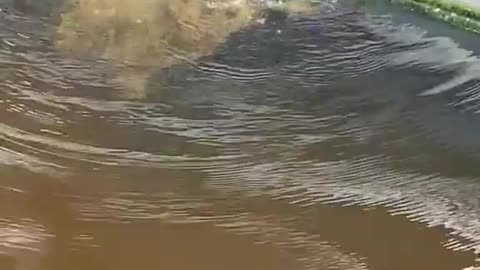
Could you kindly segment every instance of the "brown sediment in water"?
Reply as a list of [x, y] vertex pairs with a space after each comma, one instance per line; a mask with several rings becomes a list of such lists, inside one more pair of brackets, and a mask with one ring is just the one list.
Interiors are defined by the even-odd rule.
[[321, 240], [337, 244], [344, 253], [353, 253], [364, 259], [369, 269], [387, 269], [391, 270], [416, 269], [433, 269], [437, 270], [462, 269], [472, 265], [475, 260], [475, 253], [471, 250], [458, 251], [447, 248], [446, 245], [452, 238], [450, 231], [441, 226], [433, 227], [427, 227], [421, 223], [409, 221], [407, 217], [400, 215], [392, 215], [388, 208], [380, 207], [343, 206], [337, 203], [329, 204], [316, 204], [305, 208], [278, 201], [272, 204], [270, 198], [258, 198], [248, 201], [251, 211], [258, 212], [275, 213], [281, 215], [291, 215], [303, 211], [301, 218], [300, 230], [319, 236]]
[[63, 50], [90, 57], [102, 57], [120, 63], [127, 62], [138, 67], [141, 72], [130, 69], [120, 70], [117, 82], [133, 91], [130, 95], [134, 97], [144, 95], [145, 81], [149, 73], [148, 67], [163, 68], [172, 66], [177, 64], [193, 62], [200, 57], [211, 54], [219, 44], [223, 43], [232, 32], [236, 32], [250, 25], [258, 15], [260, 10], [247, 2], [239, 4], [229, 4], [222, 7], [227, 1], [210, 1], [214, 6], [209, 6], [207, 1], [199, 0], [129, 0], [125, 1], [107, 0], [80, 0], [67, 6], [57, 30], [57, 47]]
[[105, 0], [83, 0], [68, 6], [62, 18], [58, 31], [57, 45], [60, 48], [90, 55], [97, 55], [117, 61], [127, 61], [143, 66], [169, 66], [176, 63], [180, 59], [174, 54], [181, 54], [188, 59], [193, 59], [212, 52], [218, 44], [222, 43], [232, 32], [237, 31], [250, 24], [257, 10], [247, 4], [232, 5], [227, 8], [219, 8], [209, 7], [204, 0], [186, 0], [182, 1], [168, 0], [129, 0], [125, 1]]
[[[232, 33], [240, 31], [257, 22], [262, 16], [264, 7], [249, 0], [218, 0], [214, 1], [194, 0], [128, 0], [124, 1], [110, 0], [83, 0], [67, 2], [65, 10], [61, 17], [60, 24], [57, 28], [56, 45], [61, 50], [88, 57], [102, 57], [117, 63], [128, 63], [135, 68], [125, 68], [118, 70], [117, 81], [131, 92], [125, 95], [132, 97], [141, 97], [145, 95], [145, 83], [150, 73], [150, 68], [164, 68], [184, 63], [193, 63], [200, 57], [212, 54], [219, 45], [225, 42]], [[309, 2], [303, 0], [289, 1], [281, 9], [288, 13], [306, 13], [314, 10]]]
[[[0, 268], [7, 269], [13, 265], [36, 266], [28, 269], [50, 270], [71, 269], [160, 269], [164, 268], [171, 269], [303, 269], [294, 253], [285, 252], [283, 247], [299, 243], [289, 243], [287, 238], [278, 238], [283, 244], [277, 242], [275, 237], [266, 242], [250, 234], [241, 234], [226, 229], [214, 221], [199, 222], [169, 222], [168, 218], [111, 220], [107, 219], [84, 219], [85, 210], [78, 210], [78, 199], [88, 199], [90, 195], [81, 191], [82, 179], [78, 179], [74, 189], [55, 180], [23, 175], [19, 178], [2, 180], [3, 184], [12, 188], [2, 190], [0, 213], [7, 223], [0, 223], [0, 227], [20, 228], [12, 234], [22, 236], [22, 231], [31, 231], [28, 226], [42, 228], [45, 236], [39, 242], [23, 243], [17, 241], [17, 245], [23, 245], [32, 249], [8, 249], [0, 258]], [[471, 252], [452, 251], [442, 246], [448, 239], [448, 232], [441, 228], [427, 228], [421, 224], [411, 222], [403, 216], [392, 216], [383, 208], [363, 209], [357, 206], [343, 207], [339, 205], [314, 205], [306, 209], [265, 198], [251, 198], [245, 199], [235, 196], [221, 199], [228, 201], [225, 205], [217, 205], [218, 197], [203, 194], [203, 200], [211, 204], [205, 210], [221, 217], [228, 212], [235, 217], [237, 208], [257, 216], [279, 217], [292, 223], [282, 225], [279, 223], [270, 229], [277, 229], [285, 225], [283, 231], [293, 230], [299, 232], [308, 239], [325, 243], [345, 254], [350, 254], [366, 264], [366, 269], [429, 269], [442, 270], [461, 269], [472, 264], [474, 257]], [[173, 187], [163, 186], [167, 191], [177, 189], [172, 179]], [[90, 184], [105, 181], [89, 179]], [[158, 204], [154, 199], [147, 203]], [[318, 259], [326, 255], [318, 253]], [[272, 233], [267, 226], [266, 234]], [[305, 241], [305, 248], [310, 245]], [[193, 209], [191, 215], [196, 215]]]
[[[312, 211], [312, 224], [317, 223], [319, 233], [347, 248], [366, 258], [367, 262], [374, 269], [389, 269], [393, 270], [408, 269], [460, 269], [472, 265], [474, 258], [473, 252], [463, 251], [455, 251], [448, 249], [443, 245], [449, 241], [448, 231], [440, 227], [432, 228], [427, 228], [422, 224], [415, 223], [402, 216], [391, 216], [385, 208], [360, 209], [356, 207], [349, 207], [327, 206], [323, 205]], [[332, 218], [324, 218], [329, 216]]]

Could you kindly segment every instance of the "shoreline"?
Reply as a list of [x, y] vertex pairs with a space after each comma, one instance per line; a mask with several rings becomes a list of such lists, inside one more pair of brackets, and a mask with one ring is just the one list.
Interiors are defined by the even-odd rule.
[[418, 12], [422, 13], [431, 17], [448, 23], [468, 31], [476, 33], [480, 33], [480, 4], [475, 4], [460, 0], [451, 0], [447, 1], [443, 0], [390, 0], [394, 3], [397, 3]]

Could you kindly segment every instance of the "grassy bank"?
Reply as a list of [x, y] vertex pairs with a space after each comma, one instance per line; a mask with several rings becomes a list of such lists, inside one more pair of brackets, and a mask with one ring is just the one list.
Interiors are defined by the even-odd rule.
[[429, 15], [433, 17], [450, 23], [470, 31], [480, 33], [480, 3], [477, 8], [475, 5], [460, 1], [450, 0], [393, 0], [393, 1], [404, 5], [415, 10]]

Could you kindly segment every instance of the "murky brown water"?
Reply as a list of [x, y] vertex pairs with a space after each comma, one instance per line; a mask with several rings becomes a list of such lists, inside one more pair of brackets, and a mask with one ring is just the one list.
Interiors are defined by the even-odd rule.
[[[127, 1], [112, 10], [120, 1], [83, 1], [62, 10], [59, 0], [43, 2], [13, 0], [1, 2], [0, 33], [0, 264], [1, 270], [128, 269], [349, 269], [460, 269], [474, 264], [474, 252], [480, 245], [480, 195], [478, 95], [479, 85], [478, 38], [391, 7], [377, 6], [358, 9], [348, 3], [322, 2], [267, 8], [259, 1], [220, 9], [217, 2], [181, 1]], [[218, 22], [229, 22], [226, 29]]]

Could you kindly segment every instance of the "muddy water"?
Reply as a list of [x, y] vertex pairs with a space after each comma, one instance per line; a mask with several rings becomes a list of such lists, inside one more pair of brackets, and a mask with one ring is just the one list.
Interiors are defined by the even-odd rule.
[[[392, 7], [356, 8], [348, 4], [324, 2], [318, 12], [310, 14], [266, 12], [262, 23], [252, 23], [231, 33], [209, 53], [194, 57], [174, 51], [180, 60], [168, 65], [130, 65], [102, 55], [70, 53], [60, 49], [54, 39], [59, 22], [38, 7], [18, 8], [6, 0], [0, 24], [0, 268], [5, 270], [118, 269], [460, 269], [474, 264], [474, 251], [480, 244], [480, 195], [478, 93], [479, 60], [474, 49], [479, 37], [458, 32], [438, 23], [409, 15]], [[140, 77], [142, 94], [124, 95], [139, 89], [124, 83]], [[132, 78], [118, 82], [119, 72]]]

